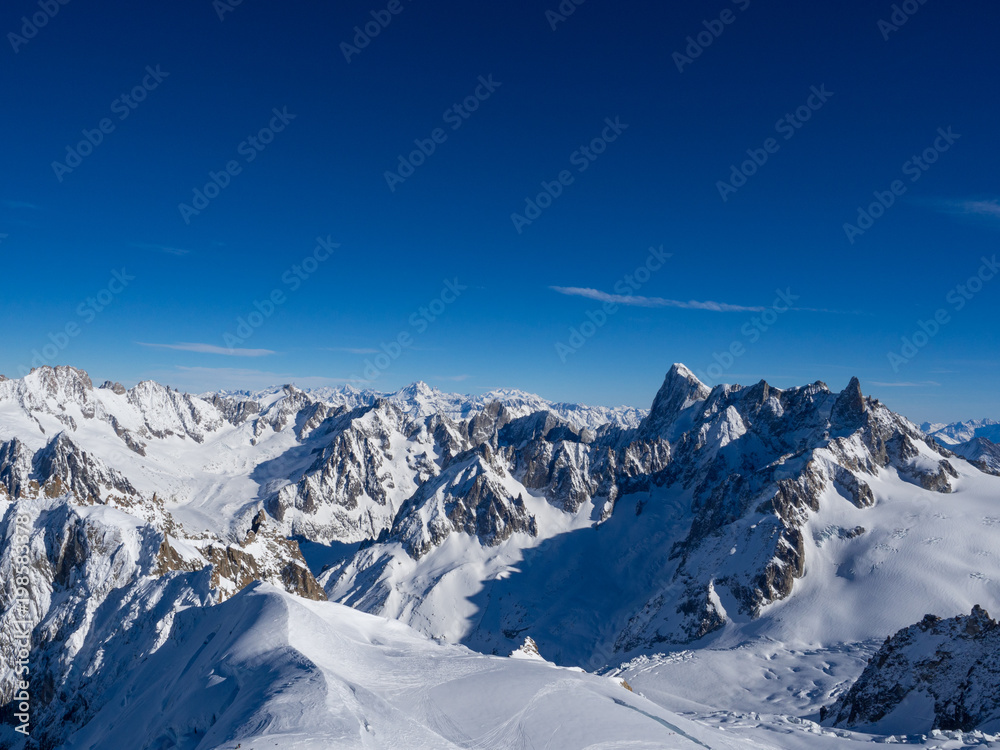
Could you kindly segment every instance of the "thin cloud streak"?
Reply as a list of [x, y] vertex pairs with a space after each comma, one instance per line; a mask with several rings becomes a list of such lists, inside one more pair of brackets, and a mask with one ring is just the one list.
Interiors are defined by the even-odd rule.
[[988, 220], [1000, 220], [1000, 200], [994, 199], [970, 199], [968, 200], [947, 200], [929, 201], [930, 205], [940, 212], [954, 216], [977, 218]]
[[139, 249], [142, 249], [154, 251], [176, 256], [182, 256], [190, 254], [190, 250], [157, 244], [136, 243], [133, 246]]
[[736, 305], [711, 301], [684, 301], [655, 297], [610, 294], [596, 289], [572, 287], [550, 286], [549, 288], [558, 293], [570, 296], [578, 296], [602, 302], [630, 306], [653, 308], [668, 308], [691, 309], [718, 312], [762, 312], [767, 308], [760, 306], [750, 306]]
[[187, 343], [165, 344], [141, 342], [135, 342], [142, 346], [200, 353], [213, 354], [228, 356], [253, 357], [267, 356], [276, 354], [274, 350], [260, 349], [246, 349], [222, 347], [204, 343]]
[[1000, 218], [1000, 203], [996, 200], [983, 200], [979, 201], [965, 201], [957, 204], [957, 209], [962, 213]]

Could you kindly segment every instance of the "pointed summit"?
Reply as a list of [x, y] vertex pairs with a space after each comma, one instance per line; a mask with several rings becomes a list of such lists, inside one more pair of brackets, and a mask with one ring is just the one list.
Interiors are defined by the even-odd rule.
[[397, 400], [401, 400], [410, 403], [416, 403], [434, 398], [438, 391], [422, 380], [418, 380], [404, 387], [391, 396]]
[[845, 429], [856, 429], [861, 426], [864, 415], [867, 409], [865, 399], [862, 393], [860, 383], [857, 377], [852, 377], [850, 383], [838, 396], [833, 406], [830, 419], [831, 426], [834, 430]]
[[694, 404], [707, 398], [711, 392], [687, 367], [675, 362], [667, 373], [664, 381], [653, 402], [649, 414], [643, 422], [642, 429], [644, 433], [662, 435], [673, 425], [680, 413]]

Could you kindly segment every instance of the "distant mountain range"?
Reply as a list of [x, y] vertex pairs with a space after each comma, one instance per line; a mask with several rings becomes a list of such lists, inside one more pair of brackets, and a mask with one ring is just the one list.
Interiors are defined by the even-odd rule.
[[[373, 404], [380, 399], [392, 402], [410, 417], [426, 417], [438, 414], [457, 420], [467, 419], [493, 402], [503, 404], [513, 415], [522, 416], [543, 411], [548, 411], [577, 426], [594, 430], [608, 422], [624, 427], [636, 427], [648, 411], [626, 406], [608, 407], [552, 402], [536, 395], [515, 389], [498, 389], [476, 396], [443, 392], [419, 381], [394, 392], [383, 392], [367, 389], [361, 390], [348, 385], [336, 388], [328, 387], [303, 390], [312, 398], [334, 406], [344, 406], [350, 409]], [[207, 399], [217, 396], [229, 399], [248, 400], [266, 405], [283, 396], [286, 386], [274, 386], [256, 391], [223, 391], [204, 393], [201, 397]]]
[[991, 471], [1000, 473], [1000, 430], [1000, 422], [994, 420], [985, 419], [954, 423], [946, 425], [925, 423], [920, 428], [954, 453]]
[[968, 442], [979, 437], [986, 438], [995, 443], [1000, 442], [1000, 421], [988, 419], [980, 419], [948, 424], [934, 423], [923, 423], [920, 429], [944, 445], [955, 445]]

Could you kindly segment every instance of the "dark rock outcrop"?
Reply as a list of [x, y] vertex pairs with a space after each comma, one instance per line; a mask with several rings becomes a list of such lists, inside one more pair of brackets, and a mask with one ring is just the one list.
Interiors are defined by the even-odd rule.
[[[889, 637], [871, 659], [861, 676], [839, 700], [821, 713], [823, 723], [832, 726], [921, 733], [933, 729], [972, 731], [984, 723], [1000, 718], [1000, 627], [981, 607], [975, 606], [970, 615], [944, 619], [931, 615]], [[905, 701], [911, 707], [904, 712], [894, 714]], [[911, 726], [900, 726], [909, 721]]]

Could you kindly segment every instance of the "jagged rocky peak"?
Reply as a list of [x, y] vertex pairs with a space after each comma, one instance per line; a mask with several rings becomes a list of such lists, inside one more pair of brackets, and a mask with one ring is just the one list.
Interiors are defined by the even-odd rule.
[[100, 386], [100, 389], [109, 390], [119, 395], [126, 395], [127, 389], [120, 383], [107, 380]]
[[537, 661], [545, 661], [541, 655], [536, 642], [530, 636], [526, 636], [522, 645], [518, 648], [514, 650], [509, 654], [509, 658], [534, 660]]
[[133, 388], [127, 391], [126, 396], [130, 403], [143, 417], [148, 434], [160, 438], [176, 435], [189, 437], [198, 442], [203, 442], [206, 433], [219, 429], [224, 421], [221, 412], [211, 404], [196, 397], [169, 388], [154, 381], [147, 380], [139, 383]]
[[[259, 437], [265, 424], [270, 425], [275, 432], [280, 432], [295, 421], [300, 412], [316, 403], [310, 395], [291, 384], [285, 384], [282, 389], [282, 397], [267, 409], [262, 411], [262, 420], [258, 421], [255, 432], [256, 436]], [[319, 422], [327, 415], [324, 407], [320, 416]]]
[[25, 377], [25, 381], [31, 381], [44, 385], [50, 395], [56, 395], [62, 392], [67, 392], [66, 388], [86, 390], [93, 390], [93, 384], [87, 372], [70, 366], [44, 366], [39, 368], [35, 368]]
[[841, 727], [861, 728], [883, 732], [895, 732], [904, 726], [908, 733], [927, 732], [933, 729], [971, 731], [1000, 717], [1000, 626], [977, 604], [970, 614], [947, 619], [928, 614], [921, 622], [903, 629], [887, 639], [852, 687], [831, 706], [823, 709], [821, 716], [824, 724]]
[[500, 444], [519, 446], [529, 441], [543, 440], [550, 443], [554, 443], [566, 440], [573, 442], [582, 442], [582, 430], [573, 426], [555, 413], [550, 411], [542, 411], [527, 416], [512, 420], [497, 430]]
[[495, 438], [500, 429], [512, 421], [511, 411], [499, 401], [491, 401], [485, 408], [468, 420], [466, 433], [472, 445], [478, 445]]
[[41, 450], [33, 458], [33, 471], [48, 496], [55, 497], [70, 491], [79, 502], [92, 503], [103, 502], [112, 491], [132, 498], [137, 492], [130, 482], [118, 471], [110, 468], [101, 461], [83, 450], [63, 432], [58, 434]]
[[240, 425], [259, 414], [262, 406], [257, 401], [247, 398], [239, 398], [232, 396], [221, 396], [217, 394], [212, 394], [207, 399], [223, 416], [226, 421], [235, 426]]
[[668, 372], [663, 383], [654, 400], [649, 413], [640, 426], [640, 431], [644, 434], [664, 434], [673, 426], [680, 413], [700, 401], [706, 400], [713, 391], [705, 385], [683, 364], [675, 363]]
[[856, 430], [862, 426], [867, 405], [861, 389], [860, 382], [857, 377], [852, 377], [847, 387], [838, 396], [833, 406], [830, 419], [832, 430]]
[[[663, 387], [649, 419], [664, 411], [674, 419], [658, 434], [670, 441], [671, 461], [655, 482], [691, 489], [693, 519], [687, 537], [673, 546], [672, 557], [680, 562], [672, 584], [646, 610], [636, 615], [621, 643], [628, 648], [644, 642], [688, 642], [722, 626], [728, 617], [713, 603], [711, 588], [722, 592], [730, 612], [756, 618], [765, 605], [789, 597], [796, 579], [805, 575], [808, 551], [804, 531], [808, 518], [819, 510], [825, 492], [831, 485], [858, 508], [872, 507], [877, 501], [866, 477], [879, 476], [881, 469], [891, 465], [902, 479], [931, 492], [950, 493], [957, 471], [909, 422], [863, 394], [856, 378], [838, 395], [820, 382], [797, 388], [775, 389], [763, 381], [752, 387], [718, 386], [700, 404], [683, 412], [686, 379], [674, 376]], [[749, 545], [757, 554], [752, 565], [730, 558], [729, 551]], [[661, 402], [673, 407], [660, 411]]]
[[68, 366], [44, 367], [34, 369], [20, 380], [5, 381], [0, 397], [18, 402], [25, 411], [37, 411], [55, 414], [70, 423], [72, 419], [62, 414], [67, 406], [73, 404], [79, 407], [84, 418], [93, 418], [99, 406], [93, 396], [93, 384], [88, 374], [81, 370]]
[[487, 442], [459, 457], [445, 472], [422, 485], [398, 512], [389, 536], [401, 542], [411, 558], [419, 559], [441, 543], [452, 533], [461, 532], [478, 539], [480, 544], [490, 547], [499, 545], [516, 533], [537, 536], [537, 521], [528, 509], [522, 495], [513, 498], [504, 483], [507, 474]]
[[28, 488], [31, 482], [33, 454], [19, 439], [15, 438], [7, 442], [0, 444], [0, 498], [6, 495], [12, 498], [16, 498], [22, 495]]

